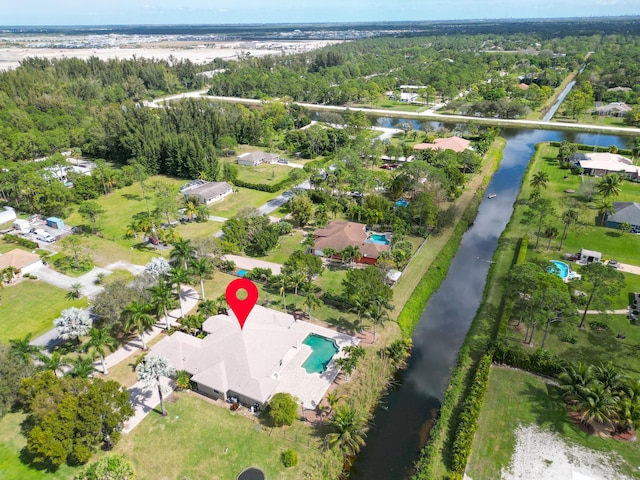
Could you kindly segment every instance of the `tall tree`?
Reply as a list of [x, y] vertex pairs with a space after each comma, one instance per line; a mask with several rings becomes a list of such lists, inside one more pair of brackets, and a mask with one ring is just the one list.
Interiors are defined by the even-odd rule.
[[133, 329], [137, 330], [141, 341], [141, 345], [143, 350], [147, 349], [146, 343], [144, 339], [144, 333], [148, 330], [152, 328], [155, 323], [155, 320], [153, 316], [149, 314], [149, 305], [134, 301], [127, 305], [122, 314], [125, 320], [125, 330], [130, 331]]
[[89, 333], [90, 338], [84, 346], [86, 351], [88, 351], [94, 358], [96, 355], [100, 358], [102, 369], [102, 373], [105, 375], [109, 375], [105, 361], [105, 352], [109, 351], [113, 352], [117, 348], [118, 343], [109, 333], [108, 329], [105, 328], [101, 329], [92, 328]]
[[608, 173], [601, 178], [598, 182], [596, 187], [599, 194], [601, 194], [603, 198], [615, 197], [619, 195], [621, 187], [622, 180], [620, 175], [615, 173]]
[[201, 300], [205, 300], [204, 280], [210, 278], [213, 272], [213, 266], [212, 261], [207, 258], [196, 258], [191, 261], [190, 268], [193, 274], [199, 279], [201, 291]]
[[157, 313], [163, 313], [167, 330], [170, 328], [168, 310], [170, 308], [174, 305], [175, 298], [170, 285], [167, 281], [164, 276], [160, 277], [157, 285], [147, 288], [151, 295], [150, 303], [155, 307]]
[[182, 285], [190, 281], [190, 275], [188, 270], [183, 268], [180, 266], [175, 266], [170, 272], [169, 281], [176, 286], [176, 293], [178, 300], [181, 314], [181, 318], [184, 318], [184, 309], [182, 299]]
[[106, 211], [97, 201], [89, 200], [82, 203], [78, 208], [78, 212], [81, 216], [81, 217], [90, 221], [92, 225], [92, 230], [94, 234], [99, 230], [97, 221], [100, 217], [106, 213]]
[[179, 239], [173, 243], [173, 247], [170, 253], [170, 257], [173, 265], [188, 269], [191, 261], [195, 258], [196, 250], [189, 239]]
[[599, 262], [594, 262], [580, 268], [582, 279], [586, 284], [592, 286], [588, 289], [589, 294], [582, 317], [579, 328], [583, 328], [587, 313], [593, 302], [599, 311], [606, 310], [610, 303], [610, 298], [616, 295], [626, 284], [623, 274], [615, 269], [606, 266]]
[[598, 214], [600, 215], [600, 219], [601, 225], [605, 225], [605, 221], [607, 216], [616, 212], [613, 206], [612, 200], [606, 197], [602, 198], [598, 204]]
[[147, 356], [136, 368], [137, 378], [143, 385], [143, 390], [148, 391], [157, 388], [162, 412], [162, 416], [167, 416], [164, 400], [164, 394], [167, 388], [161, 382], [161, 377], [170, 377], [176, 370], [166, 357], [160, 356]]
[[564, 225], [564, 228], [559, 247], [558, 246], [558, 251], [560, 251], [565, 240], [566, 239], [569, 228], [578, 221], [579, 216], [578, 211], [572, 208], [569, 208], [563, 212], [562, 216], [562, 220]]
[[544, 190], [548, 186], [549, 180], [549, 176], [547, 172], [541, 171], [537, 171], [532, 177], [530, 182], [530, 186], [535, 189], [540, 189]]
[[352, 456], [358, 453], [361, 447], [365, 445], [367, 425], [366, 417], [358, 408], [347, 405], [341, 405], [336, 408], [333, 418], [329, 422], [334, 431], [327, 435], [326, 439], [328, 444], [333, 447], [337, 448], [343, 452], [348, 456]]

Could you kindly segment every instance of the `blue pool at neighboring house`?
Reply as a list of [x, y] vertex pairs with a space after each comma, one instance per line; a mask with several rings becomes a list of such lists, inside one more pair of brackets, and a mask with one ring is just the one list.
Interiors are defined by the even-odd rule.
[[375, 233], [368, 236], [370, 237], [365, 240], [366, 243], [370, 243], [388, 245], [390, 244], [390, 241], [385, 234], [375, 234]]
[[320, 335], [314, 334], [309, 334], [302, 343], [311, 347], [312, 352], [302, 366], [308, 373], [322, 373], [325, 369], [335, 354], [338, 353], [339, 349], [335, 341]]
[[564, 280], [569, 277], [569, 268], [568, 264], [565, 263], [560, 261], [554, 260], [549, 261], [554, 265], [554, 268], [552, 268], [552, 272], [550, 273], [554, 273]]
[[395, 202], [395, 206], [400, 207], [406, 207], [408, 206], [408, 202], [402, 199]]
[[243, 269], [239, 270], [238, 269], [237, 275], [241, 277], [245, 277], [248, 272], [247, 270]]

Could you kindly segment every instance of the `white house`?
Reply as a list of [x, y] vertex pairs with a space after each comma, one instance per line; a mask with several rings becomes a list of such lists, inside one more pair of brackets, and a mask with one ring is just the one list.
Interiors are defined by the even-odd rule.
[[280, 157], [276, 154], [263, 152], [261, 151], [254, 152], [250, 152], [242, 154], [237, 157], [237, 164], [245, 166], [257, 166], [264, 163], [269, 164], [277, 163]]
[[225, 197], [233, 192], [233, 188], [228, 182], [208, 182], [200, 180], [199, 181], [190, 182], [190, 183], [181, 188], [181, 193], [187, 198], [192, 197], [196, 197], [200, 203], [208, 205], [215, 202], [223, 200]]
[[634, 165], [631, 160], [618, 154], [603, 152], [598, 153], [575, 153], [573, 156], [574, 161], [583, 169], [585, 173], [597, 176], [601, 176], [610, 173], [618, 173], [623, 172], [632, 180], [638, 180], [640, 176], [640, 167]]
[[43, 265], [40, 256], [36, 254], [20, 249], [14, 249], [0, 256], [0, 271], [8, 267], [13, 267], [17, 270], [19, 275], [23, 275], [26, 273], [30, 273], [34, 270]]

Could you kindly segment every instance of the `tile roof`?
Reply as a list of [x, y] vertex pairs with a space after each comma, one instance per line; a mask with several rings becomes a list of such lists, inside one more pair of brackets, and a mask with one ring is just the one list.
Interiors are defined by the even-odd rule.
[[18, 269], [20, 269], [33, 264], [41, 260], [39, 255], [20, 249], [14, 249], [0, 256], [0, 270], [12, 266]]
[[378, 258], [380, 252], [390, 250], [388, 245], [370, 243], [366, 242], [368, 235], [366, 231], [366, 225], [361, 223], [340, 221], [331, 221], [326, 228], [314, 230], [314, 235], [315, 239], [314, 249], [322, 251], [326, 248], [333, 248], [338, 252], [348, 246], [358, 246], [362, 255], [368, 258]]
[[470, 148], [470, 141], [460, 137], [454, 136], [453, 137], [441, 138], [435, 139], [433, 143], [422, 143], [414, 145], [414, 150], [423, 150], [427, 149], [436, 150], [446, 150], [450, 149], [456, 152], [461, 152]]

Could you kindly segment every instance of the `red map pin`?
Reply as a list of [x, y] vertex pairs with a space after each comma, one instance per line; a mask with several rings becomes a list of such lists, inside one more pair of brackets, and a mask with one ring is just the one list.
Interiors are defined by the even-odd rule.
[[[250, 280], [243, 278], [238, 278], [230, 283], [227, 287], [225, 294], [226, 300], [228, 304], [236, 316], [241, 329], [242, 330], [246, 320], [256, 303], [258, 298], [258, 290], [255, 284]], [[237, 296], [238, 290], [245, 290], [247, 293], [247, 297], [241, 300]]]

